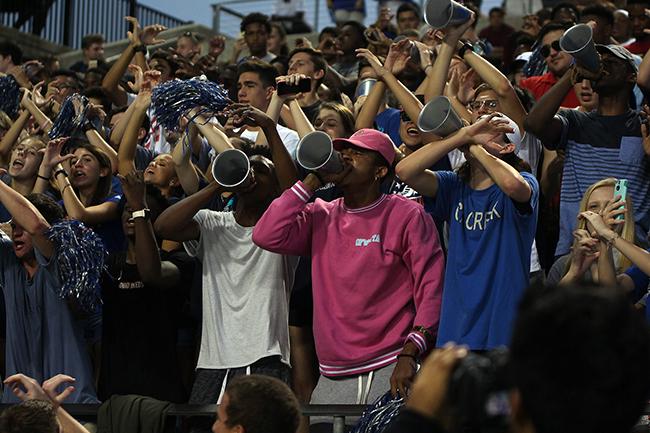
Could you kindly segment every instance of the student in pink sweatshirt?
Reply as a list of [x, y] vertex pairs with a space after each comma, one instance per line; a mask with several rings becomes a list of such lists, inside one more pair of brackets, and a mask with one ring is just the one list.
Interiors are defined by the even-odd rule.
[[[340, 174], [329, 175], [312, 173], [273, 201], [253, 230], [253, 241], [262, 248], [278, 253], [292, 255], [311, 255], [314, 305], [314, 334], [321, 376], [312, 398], [312, 403], [366, 403], [390, 389], [395, 394], [405, 395], [416, 371], [416, 363], [434, 343], [439, 319], [444, 267], [444, 258], [433, 220], [419, 204], [400, 196], [382, 194], [380, 190], [382, 179], [389, 175], [395, 156], [395, 146], [387, 135], [375, 130], [361, 129], [347, 139], [334, 139], [334, 147], [342, 153], [345, 168]], [[321, 187], [323, 182], [334, 182], [343, 192], [343, 197], [328, 203], [319, 199], [312, 203], [308, 202], [314, 191]]]

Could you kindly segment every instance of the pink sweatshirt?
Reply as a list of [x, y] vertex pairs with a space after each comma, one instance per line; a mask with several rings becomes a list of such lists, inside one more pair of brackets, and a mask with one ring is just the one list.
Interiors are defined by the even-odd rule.
[[311, 255], [314, 310], [314, 335], [321, 373], [326, 376], [349, 376], [375, 370], [393, 363], [408, 338], [424, 352], [430, 344], [422, 333], [413, 331], [413, 327], [422, 326], [435, 335], [439, 320], [444, 267], [444, 258], [433, 220], [419, 204], [397, 195], [383, 195], [371, 205], [357, 209], [348, 209], [341, 198], [328, 203], [319, 199], [307, 205], [312, 192], [302, 182], [298, 182], [273, 202], [253, 230], [253, 240], [258, 246], [276, 253], [295, 255]]

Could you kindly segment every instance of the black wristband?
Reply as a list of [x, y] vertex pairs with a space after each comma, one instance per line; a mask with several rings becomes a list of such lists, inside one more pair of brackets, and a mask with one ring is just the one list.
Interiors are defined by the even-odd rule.
[[49, 182], [50, 180], [50, 178], [43, 176], [39, 174], [37, 174], [37, 178], [39, 178]]
[[68, 177], [68, 175], [64, 168], [62, 168], [58, 170], [54, 173], [54, 177], [55, 179], [57, 178], [59, 174], [63, 174], [66, 177]]
[[134, 53], [136, 53], [140, 52], [146, 55], [147, 53], [147, 47], [143, 44], [134, 47]]
[[463, 58], [467, 51], [472, 51], [473, 53], [473, 46], [471, 43], [467, 42], [465, 42], [458, 52], [459, 57]]

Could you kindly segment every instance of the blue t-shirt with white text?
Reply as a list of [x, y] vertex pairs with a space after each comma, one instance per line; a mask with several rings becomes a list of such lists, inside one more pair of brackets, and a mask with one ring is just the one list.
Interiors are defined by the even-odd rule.
[[529, 283], [529, 276], [531, 249], [535, 234], [538, 206], [539, 185], [534, 176], [525, 172], [520, 173], [533, 191], [529, 203], [517, 204], [495, 184], [483, 190], [472, 190], [455, 172], [439, 170], [436, 174], [439, 184], [436, 198], [425, 198], [425, 209], [435, 217], [446, 221], [449, 226], [449, 243], [437, 344], [441, 346], [450, 341], [467, 345], [473, 350], [485, 350], [508, 344], [515, 312], [520, 298]]

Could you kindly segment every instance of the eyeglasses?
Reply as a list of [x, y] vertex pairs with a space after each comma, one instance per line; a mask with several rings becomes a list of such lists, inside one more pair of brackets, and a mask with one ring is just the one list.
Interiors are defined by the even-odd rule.
[[478, 110], [484, 107], [484, 106], [488, 108], [489, 109], [496, 109], [497, 107], [498, 101], [496, 100], [482, 100], [478, 101], [472, 101], [469, 105], [470, 109], [474, 110]]
[[555, 40], [557, 41], [553, 41], [550, 45], [543, 45], [540, 50], [540, 54], [545, 58], [547, 58], [551, 53], [551, 49], [556, 50], [554, 51], [558, 52], [562, 51], [560, 45], [559, 40]]
[[400, 117], [401, 121], [406, 122], [411, 122], [411, 120], [407, 113], [403, 110], [400, 110]]

